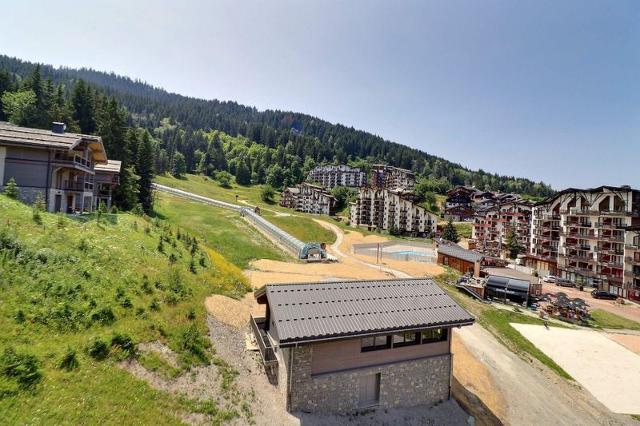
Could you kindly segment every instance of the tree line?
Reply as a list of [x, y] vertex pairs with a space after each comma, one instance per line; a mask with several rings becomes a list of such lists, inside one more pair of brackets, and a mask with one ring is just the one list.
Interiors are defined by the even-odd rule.
[[[294, 167], [294, 170], [272, 170], [277, 180], [291, 180], [291, 176], [301, 179], [295, 167], [301, 168], [309, 159], [317, 164], [330, 163], [384, 163], [413, 170], [423, 183], [423, 191], [443, 193], [455, 185], [472, 185], [480, 189], [505, 192], [513, 192], [537, 198], [551, 196], [555, 192], [546, 184], [512, 176], [503, 176], [481, 170], [473, 171], [458, 164], [397, 143], [391, 142], [373, 134], [338, 124], [333, 124], [306, 114], [274, 110], [259, 111], [255, 108], [231, 102], [198, 99], [171, 93], [143, 82], [114, 74], [85, 69], [58, 68], [42, 65], [42, 74], [56, 83], [71, 87], [81, 80], [87, 81], [104, 96], [115, 98], [129, 112], [132, 123], [147, 130], [160, 140], [157, 162], [158, 172], [176, 167], [191, 172], [197, 171], [201, 161], [196, 152], [207, 154], [209, 142], [204, 136], [215, 129], [232, 137], [240, 137], [264, 147], [297, 157], [297, 163], [283, 161], [278, 164], [281, 168]], [[241, 180], [256, 173], [258, 182], [270, 174], [266, 167], [242, 161], [232, 164], [228, 162], [226, 167], [233, 169], [233, 175], [239, 166]], [[0, 56], [0, 69], [6, 69], [14, 75], [26, 75], [33, 70], [34, 64], [5, 56]], [[213, 167], [224, 167], [219, 158], [213, 161]]]

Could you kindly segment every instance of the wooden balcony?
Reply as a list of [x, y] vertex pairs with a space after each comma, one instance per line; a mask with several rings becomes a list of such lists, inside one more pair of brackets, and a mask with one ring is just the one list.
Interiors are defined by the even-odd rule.
[[277, 381], [277, 372], [278, 362], [275, 353], [265, 330], [266, 318], [262, 317], [255, 317], [251, 314], [250, 319], [251, 327], [261, 355], [265, 368], [267, 371], [275, 369], [275, 376]]

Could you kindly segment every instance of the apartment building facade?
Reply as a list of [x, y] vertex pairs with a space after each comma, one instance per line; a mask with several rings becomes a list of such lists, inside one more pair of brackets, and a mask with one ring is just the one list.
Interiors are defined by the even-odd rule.
[[640, 226], [630, 226], [625, 231], [625, 245], [624, 250], [625, 254], [624, 263], [624, 288], [627, 292], [627, 297], [634, 300], [640, 301]]
[[594, 189], [580, 189], [570, 188], [560, 192], [552, 198], [535, 206], [532, 225], [530, 253], [527, 259], [529, 266], [556, 274], [573, 282], [609, 291], [623, 297], [633, 298], [638, 297], [638, 268], [634, 268], [636, 256], [634, 248], [635, 230], [640, 223], [640, 192], [628, 186], [617, 187], [602, 186]]
[[384, 189], [398, 191], [405, 191], [409, 192], [414, 190], [416, 182], [416, 178], [413, 172], [409, 170], [386, 165], [377, 164], [372, 166], [370, 174], [370, 186], [375, 189]]
[[510, 201], [482, 210], [478, 210], [475, 215], [472, 230], [472, 239], [476, 239], [476, 250], [488, 256], [494, 257], [505, 258], [509, 256], [508, 249], [508, 241], [510, 233], [513, 232], [514, 238], [525, 253], [530, 246], [531, 204], [525, 201]]
[[365, 172], [358, 168], [353, 168], [346, 165], [327, 165], [314, 168], [307, 176], [307, 181], [321, 185], [325, 188], [330, 189], [339, 186], [358, 188], [366, 184], [366, 176]]
[[294, 187], [285, 188], [281, 195], [280, 206], [307, 213], [316, 214], [321, 214], [334, 215], [336, 200], [327, 190], [320, 186], [307, 183], [302, 183]]
[[[92, 212], [100, 200], [111, 206], [111, 193], [120, 171], [118, 162], [109, 162], [100, 136], [66, 133], [64, 123], [53, 123], [52, 130], [43, 130], [16, 126], [8, 123], [0, 122], [0, 191], [13, 178], [18, 186], [21, 200], [31, 204], [40, 196], [44, 200], [47, 210], [53, 212]], [[103, 191], [100, 196], [96, 182], [96, 165]]]
[[360, 188], [356, 201], [350, 204], [350, 224], [355, 227], [364, 226], [371, 230], [397, 231], [398, 233], [416, 236], [427, 236], [436, 232], [438, 217], [424, 208], [414, 203], [409, 193], [384, 189]]

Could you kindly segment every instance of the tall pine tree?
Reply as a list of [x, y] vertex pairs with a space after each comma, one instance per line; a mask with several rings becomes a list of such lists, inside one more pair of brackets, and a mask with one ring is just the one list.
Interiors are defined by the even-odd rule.
[[136, 170], [139, 177], [138, 183], [139, 185], [139, 201], [146, 213], [151, 213], [153, 206], [152, 184], [154, 176], [154, 152], [153, 147], [149, 133], [145, 130], [143, 131], [141, 139], [139, 143], [137, 153]]

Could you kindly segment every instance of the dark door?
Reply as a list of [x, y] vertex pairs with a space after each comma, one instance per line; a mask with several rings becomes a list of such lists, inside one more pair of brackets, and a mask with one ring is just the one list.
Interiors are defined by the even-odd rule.
[[54, 211], [56, 212], [60, 212], [61, 210], [61, 202], [62, 196], [61, 194], [57, 194], [55, 195], [54, 206]]
[[359, 407], [368, 407], [376, 405], [379, 403], [380, 379], [380, 373], [361, 377], [359, 385]]
[[67, 198], [67, 212], [72, 214], [75, 207], [73, 204], [73, 197], [72, 195], [68, 195]]

